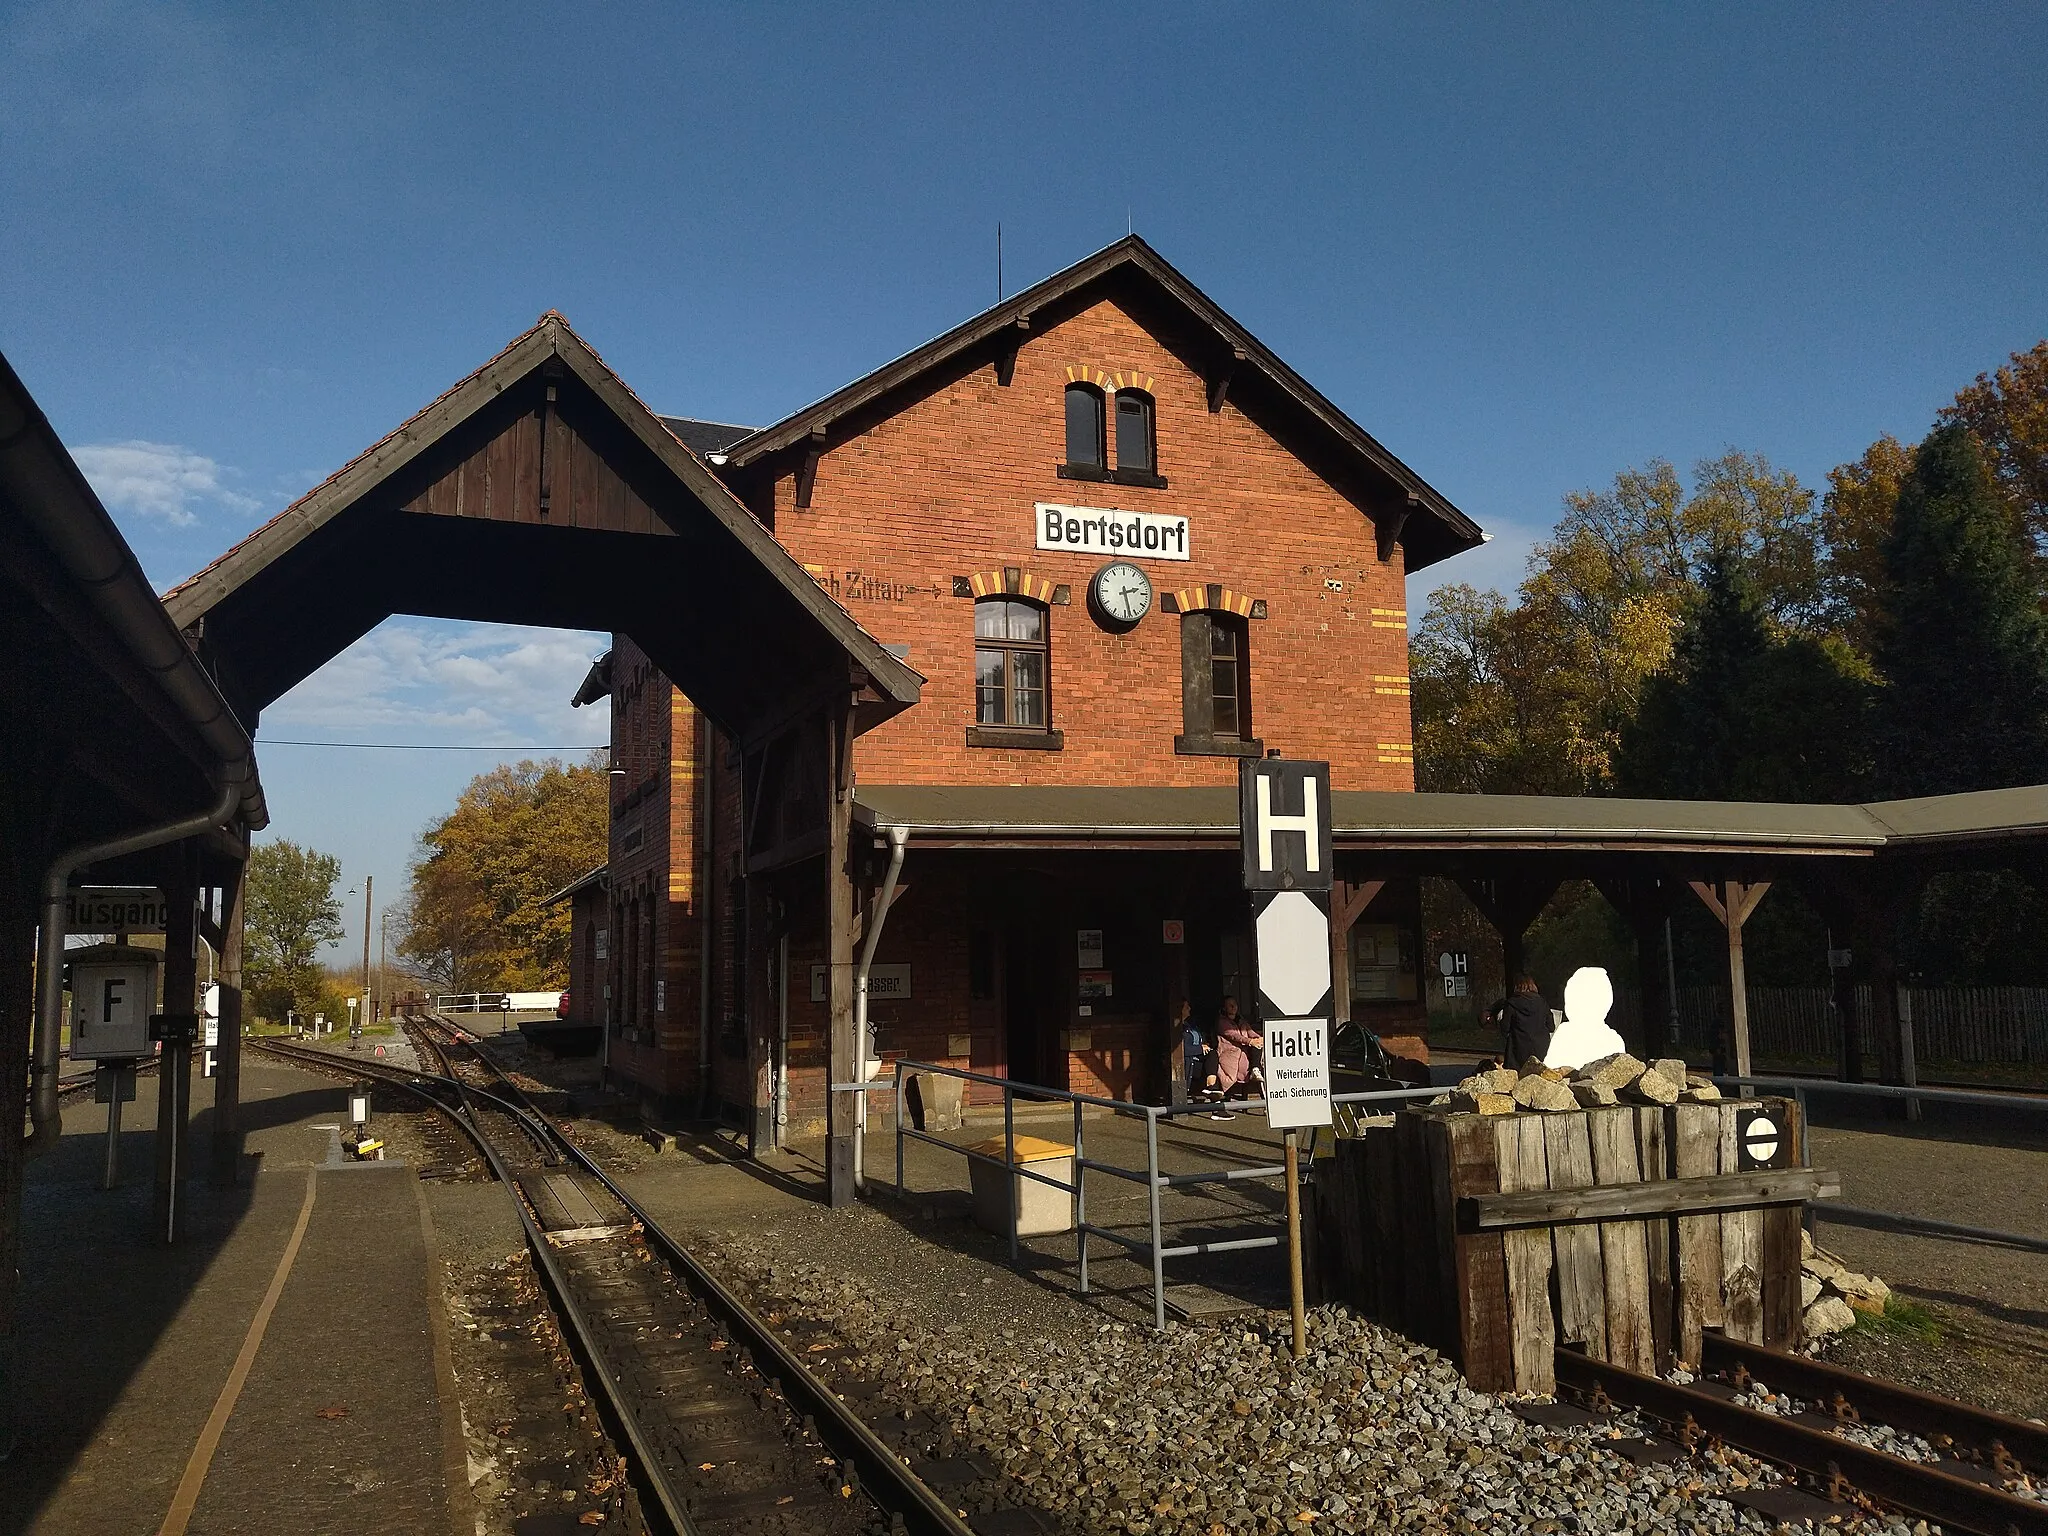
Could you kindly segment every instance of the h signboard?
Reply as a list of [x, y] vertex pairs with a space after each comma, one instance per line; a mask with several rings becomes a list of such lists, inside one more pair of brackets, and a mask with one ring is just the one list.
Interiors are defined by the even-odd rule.
[[1244, 885], [1247, 890], [1306, 890], [1327, 892], [1331, 889], [1333, 860], [1328, 763], [1271, 758], [1240, 760], [1240, 815]]
[[1332, 853], [1328, 764], [1265, 758], [1240, 764], [1241, 833], [1245, 885], [1249, 892], [1255, 956], [1258, 1022], [1264, 1039], [1268, 1123], [1278, 1129], [1331, 1124], [1329, 1047], [1335, 1011], [1330, 929]]

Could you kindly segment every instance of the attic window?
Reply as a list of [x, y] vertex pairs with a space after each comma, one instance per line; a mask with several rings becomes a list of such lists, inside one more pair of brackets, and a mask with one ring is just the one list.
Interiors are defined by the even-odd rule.
[[1099, 477], [1106, 471], [1106, 402], [1102, 391], [1089, 384], [1075, 383], [1065, 389], [1066, 469], [1081, 477]]
[[1115, 398], [1117, 467], [1120, 474], [1156, 475], [1156, 454], [1154, 404], [1151, 396], [1141, 391], [1126, 389], [1118, 391]]

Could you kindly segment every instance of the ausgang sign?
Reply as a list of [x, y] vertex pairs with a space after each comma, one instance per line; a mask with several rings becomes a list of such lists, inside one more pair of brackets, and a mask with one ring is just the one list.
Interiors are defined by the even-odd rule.
[[1036, 545], [1037, 549], [1186, 561], [1191, 560], [1189, 520], [1184, 517], [1109, 509], [1041, 503], [1036, 505]]
[[142, 887], [112, 887], [88, 886], [70, 889], [67, 893], [67, 932], [83, 934], [160, 933], [167, 931], [167, 903], [162, 889]]

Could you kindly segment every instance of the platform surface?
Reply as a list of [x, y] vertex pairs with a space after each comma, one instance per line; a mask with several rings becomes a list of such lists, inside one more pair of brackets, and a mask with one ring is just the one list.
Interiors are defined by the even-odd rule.
[[104, 1146], [104, 1106], [67, 1099], [62, 1146], [30, 1165], [25, 1200], [21, 1384], [14, 1410], [20, 1441], [0, 1470], [0, 1536], [159, 1532], [312, 1191], [305, 1231], [184, 1529], [192, 1533], [453, 1532], [461, 1486], [452, 1402], [444, 1403], [445, 1348], [436, 1353], [440, 1286], [430, 1273], [428, 1228], [412, 1170], [400, 1164], [333, 1166], [345, 1086], [250, 1056], [244, 1063], [244, 1117], [249, 1153], [239, 1188], [215, 1191], [204, 1184], [213, 1085], [195, 1077], [190, 1227], [176, 1249], [148, 1241], [155, 1082], [145, 1075], [124, 1117], [122, 1185], [109, 1193], [96, 1188]]

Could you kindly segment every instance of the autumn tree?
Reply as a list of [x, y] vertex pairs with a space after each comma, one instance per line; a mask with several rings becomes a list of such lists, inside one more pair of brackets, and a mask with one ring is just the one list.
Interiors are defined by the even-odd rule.
[[2008, 364], [1978, 378], [1958, 393], [1954, 402], [1940, 413], [1940, 424], [1962, 426], [1972, 434], [2003, 497], [2021, 519], [2036, 549], [2048, 552], [2048, 339], [2025, 352], [2013, 353]]
[[1880, 734], [1888, 789], [1897, 796], [1923, 795], [2009, 786], [2037, 781], [2048, 749], [2048, 635], [2039, 604], [2033, 563], [2022, 522], [1996, 485], [1974, 434], [1959, 423], [1939, 427], [1920, 445], [1900, 493], [1892, 529], [1884, 548], [1886, 574], [1875, 659], [1884, 687]]
[[318, 1004], [326, 976], [317, 959], [319, 949], [341, 937], [340, 905], [333, 892], [341, 872], [337, 858], [282, 839], [251, 848], [246, 877], [244, 948], [245, 974], [256, 1014], [278, 1020], [292, 1007], [308, 1013]]
[[566, 984], [571, 947], [567, 906], [541, 907], [544, 898], [605, 860], [608, 845], [609, 779], [601, 753], [585, 764], [571, 767], [556, 760], [499, 767], [472, 780], [453, 811], [421, 833], [405, 904], [397, 915], [401, 953], [429, 980], [452, 991], [540, 989]]
[[1825, 579], [1830, 626], [1858, 656], [1869, 657], [1875, 649], [1885, 571], [1884, 547], [1890, 535], [1900, 489], [1911, 469], [1913, 450], [1888, 433], [1872, 444], [1858, 460], [1831, 469], [1822, 518], [1822, 530], [1828, 553]]
[[1612, 786], [1619, 735], [1639, 707], [1645, 685], [1666, 663], [1682, 613], [1717, 551], [1724, 551], [1750, 574], [1769, 623], [1785, 628], [1814, 625], [1826, 607], [1819, 511], [1812, 493], [1763, 457], [1731, 450], [1695, 465], [1690, 491], [1666, 460], [1620, 473], [1610, 488], [1570, 493], [1551, 539], [1534, 549], [1516, 603], [1460, 585], [1434, 592], [1411, 650], [1419, 782], [1424, 788], [1594, 794]]

